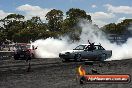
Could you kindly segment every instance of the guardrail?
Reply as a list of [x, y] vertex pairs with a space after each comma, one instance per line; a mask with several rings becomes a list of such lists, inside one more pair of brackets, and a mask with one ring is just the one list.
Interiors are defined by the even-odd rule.
[[13, 56], [14, 52], [12, 51], [0, 51], [0, 60], [4, 60], [11, 59]]

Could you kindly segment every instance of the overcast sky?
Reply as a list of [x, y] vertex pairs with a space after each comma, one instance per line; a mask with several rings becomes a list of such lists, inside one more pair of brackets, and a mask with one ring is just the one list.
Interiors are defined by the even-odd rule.
[[67, 11], [71, 8], [79, 8], [86, 11], [88, 15], [89, 13], [92, 17], [93, 22], [100, 26], [100, 27], [106, 24], [111, 23], [117, 23], [122, 21], [123, 19], [132, 18], [132, 0], [0, 0], [0, 19], [4, 18], [6, 16], [11, 13], [18, 13], [23, 15], [26, 16], [27, 19], [29, 19], [33, 16], [40, 16], [42, 20], [45, 20], [45, 14], [49, 11], [54, 8], [57, 9], [61, 10], [65, 13]]

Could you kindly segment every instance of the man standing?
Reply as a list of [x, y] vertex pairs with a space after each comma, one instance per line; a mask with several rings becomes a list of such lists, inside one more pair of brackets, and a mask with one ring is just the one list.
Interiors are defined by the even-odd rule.
[[35, 46], [33, 44], [32, 47], [30, 51], [30, 58], [29, 58], [25, 61], [28, 62], [28, 67], [27, 72], [29, 72], [31, 68], [30, 60], [35, 57], [34, 53], [35, 55], [35, 50], [36, 50], [38, 46], [35, 48]]

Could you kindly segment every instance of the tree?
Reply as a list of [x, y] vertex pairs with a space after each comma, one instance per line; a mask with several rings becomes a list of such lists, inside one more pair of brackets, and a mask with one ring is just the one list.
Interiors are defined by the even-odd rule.
[[121, 23], [115, 24], [116, 23], [111, 23], [106, 25], [102, 28], [105, 32], [115, 34], [119, 34], [130, 33], [128, 29], [131, 25], [132, 23], [132, 19], [127, 19], [123, 20]]
[[[82, 31], [80, 26], [78, 26], [79, 21], [83, 19], [87, 20], [92, 23], [91, 16], [89, 15], [83, 10], [76, 8], [70, 8], [66, 13], [66, 19], [63, 19], [63, 12], [60, 10], [58, 10], [54, 9], [50, 11], [46, 14], [46, 18], [47, 22], [43, 23], [43, 22], [40, 17], [36, 16], [31, 18], [32, 19], [24, 20], [25, 17], [23, 15], [17, 14], [10, 14], [3, 19], [0, 20], [3, 24], [3, 28], [1, 25], [0, 29], [1, 31], [0, 35], [1, 37], [0, 41], [4, 41], [5, 39], [10, 40], [16, 42], [29, 42], [30, 40], [34, 41], [41, 38], [45, 39], [49, 37], [59, 38], [61, 36], [68, 35], [71, 40], [75, 41], [79, 41], [80, 39], [80, 35]], [[127, 23], [126, 21], [125, 23]]]
[[49, 31], [51, 31], [56, 32], [61, 31], [62, 27], [63, 17], [63, 12], [60, 10], [52, 9], [54, 10], [49, 11], [46, 15], [46, 20], [48, 20], [48, 27]]
[[2, 22], [5, 24], [3, 24], [4, 28], [3, 26], [4, 30], [5, 35], [6, 33], [7, 39], [12, 41], [13, 39], [13, 35], [19, 31], [19, 30], [23, 29], [23, 22], [24, 16], [19, 14], [10, 14], [7, 16], [3, 19], [2, 18]]
[[39, 24], [43, 23], [40, 17], [36, 16], [31, 18], [31, 22], [38, 24]]
[[116, 33], [117, 31], [117, 25], [115, 23], [111, 23], [106, 25], [103, 27], [103, 30], [108, 33]]
[[73, 8], [69, 9], [66, 13], [67, 17], [66, 15], [66, 18], [63, 23], [63, 33], [65, 33], [67, 35], [68, 34], [71, 40], [74, 41], [79, 41], [80, 39], [80, 35], [82, 30], [81, 30], [80, 26], [76, 25], [78, 24], [80, 20], [84, 19], [90, 21], [88, 22], [92, 22], [91, 17], [90, 15], [87, 15], [85, 11], [77, 8]]
[[6, 33], [0, 32], [0, 45], [5, 41], [7, 36], [4, 34]]
[[92, 20], [91, 21], [91, 16], [86, 14], [87, 13], [83, 10], [76, 8], [70, 8], [72, 9], [68, 9], [70, 10], [66, 12], [67, 18], [66, 20], [70, 20], [69, 21], [72, 26], [74, 26], [78, 23], [80, 19], [85, 19], [91, 22]]
[[8, 19], [13, 20], [19, 20], [19, 21], [24, 19], [25, 17], [23, 15], [17, 14], [10, 14], [6, 17], [4, 18], [6, 19], [10, 20]]

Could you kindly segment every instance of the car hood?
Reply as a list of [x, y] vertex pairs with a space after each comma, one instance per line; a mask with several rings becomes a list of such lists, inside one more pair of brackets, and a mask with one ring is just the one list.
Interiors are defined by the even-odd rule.
[[84, 50], [65, 50], [67, 51], [63, 51], [59, 53], [64, 54], [68, 52], [70, 53], [83, 51]]

